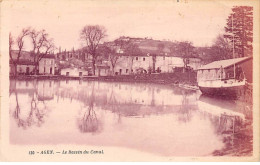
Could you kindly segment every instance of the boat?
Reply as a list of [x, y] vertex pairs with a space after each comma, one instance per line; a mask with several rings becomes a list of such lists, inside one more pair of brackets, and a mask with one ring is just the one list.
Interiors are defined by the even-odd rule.
[[[250, 74], [250, 68], [252, 68], [252, 57], [243, 57], [241, 58], [237, 58], [225, 60], [215, 61], [206, 65], [203, 66], [197, 70], [197, 80], [198, 86], [200, 90], [203, 94], [210, 95], [220, 96], [235, 97], [239, 96], [243, 90], [247, 83], [247, 78], [244, 71], [243, 70], [244, 67], [249, 74]], [[252, 70], [251, 73], [252, 75]]]

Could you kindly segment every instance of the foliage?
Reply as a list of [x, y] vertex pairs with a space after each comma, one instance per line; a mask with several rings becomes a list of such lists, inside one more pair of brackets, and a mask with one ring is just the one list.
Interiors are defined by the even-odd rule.
[[230, 43], [226, 38], [225, 39], [223, 35], [219, 35], [215, 40], [214, 44], [211, 47], [209, 52], [210, 54], [210, 60], [212, 61], [223, 60], [232, 58], [232, 47]]
[[229, 15], [225, 29], [226, 33], [225, 38], [227, 38], [230, 42], [234, 44], [234, 56], [233, 58], [237, 57], [252, 56], [252, 52], [253, 32], [253, 7], [249, 6], [236, 6], [232, 8], [232, 13]]

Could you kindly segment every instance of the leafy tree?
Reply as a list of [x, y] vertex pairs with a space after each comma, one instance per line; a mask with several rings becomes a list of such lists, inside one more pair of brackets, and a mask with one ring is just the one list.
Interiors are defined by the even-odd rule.
[[183, 60], [184, 65], [183, 72], [185, 72], [185, 70], [187, 67], [189, 62], [189, 58], [193, 56], [195, 52], [194, 49], [195, 48], [191, 42], [187, 41], [181, 41], [183, 42], [178, 42], [175, 50], [177, 52], [175, 53], [179, 55], [177, 56], [181, 56]]
[[209, 52], [210, 57], [209, 57], [211, 61], [215, 61], [228, 59], [232, 58], [232, 46], [230, 42], [225, 38], [224, 37], [223, 35], [220, 35], [215, 39], [214, 43], [210, 48], [210, 54]]
[[253, 7], [249, 6], [236, 6], [232, 8], [232, 13], [229, 15], [225, 29], [226, 33], [225, 38], [227, 38], [233, 45], [234, 43], [234, 54], [233, 58], [237, 57], [252, 56], [252, 52], [253, 32]]

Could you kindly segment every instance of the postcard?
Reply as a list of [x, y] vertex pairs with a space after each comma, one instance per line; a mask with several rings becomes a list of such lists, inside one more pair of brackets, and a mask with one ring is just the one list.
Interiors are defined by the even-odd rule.
[[150, 0], [111, 0], [107, 1], [79, 0], [36, 1], [30, 0], [2, 0], [0, 4], [1, 44], [1, 63], [0, 160], [5, 162], [28, 161], [56, 161], [117, 162], [134, 161], [145, 162], [180, 161], [233, 161], [244, 162], [260, 161], [259, 154], [259, 1], [233, 0], [207, 1], [197, 0]]

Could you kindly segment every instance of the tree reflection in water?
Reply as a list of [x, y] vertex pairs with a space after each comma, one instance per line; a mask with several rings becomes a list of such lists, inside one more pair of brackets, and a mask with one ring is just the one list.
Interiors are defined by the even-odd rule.
[[238, 116], [232, 116], [224, 114], [222, 114], [219, 118], [219, 122], [217, 131], [219, 135], [222, 135], [225, 146], [222, 150], [217, 150], [213, 152], [213, 155], [217, 156], [224, 155], [241, 156], [246, 155], [252, 155], [252, 146], [253, 142], [252, 125], [247, 125], [245, 121], [244, 121]]
[[93, 86], [91, 94], [89, 100], [89, 104], [88, 109], [85, 103], [84, 104], [83, 111], [85, 111], [82, 118], [78, 120], [78, 124], [79, 130], [83, 133], [90, 133], [88, 132], [96, 133], [100, 131], [100, 126], [101, 126], [100, 122], [97, 118], [97, 116], [94, 109], [95, 98], [94, 93], [94, 86]]
[[[221, 150], [215, 150], [212, 155], [219, 156], [223, 155], [238, 156], [243, 156], [248, 155], [246, 156], [252, 155], [253, 136], [252, 129], [252, 121], [250, 118], [250, 113], [252, 113], [252, 109], [248, 109], [248, 105], [246, 103], [238, 104], [237, 101], [227, 100], [220, 99], [207, 97], [202, 95], [199, 100], [207, 103], [207, 107], [209, 107], [211, 111], [216, 111], [220, 113], [219, 115], [210, 115], [210, 119], [214, 126], [216, 134], [220, 136], [222, 140], [225, 145]], [[223, 112], [220, 110], [227, 110]], [[221, 106], [221, 109], [217, 108]], [[243, 112], [247, 110], [247, 113]]]
[[[25, 129], [32, 126], [33, 125], [35, 125], [39, 127], [44, 123], [44, 117], [46, 114], [48, 110], [47, 106], [46, 106], [44, 101], [42, 101], [40, 102], [44, 105], [42, 109], [41, 109], [38, 107], [39, 103], [37, 90], [35, 80], [32, 84], [34, 89], [30, 90], [24, 89], [28, 91], [29, 96], [31, 96], [30, 106], [30, 110], [27, 117], [21, 117], [21, 108], [20, 105], [18, 97], [19, 89], [15, 88], [17, 87], [17, 83], [15, 80], [14, 85], [10, 90], [12, 90], [15, 95], [16, 105], [15, 109], [13, 113], [13, 116], [17, 123], [18, 127], [21, 127]], [[26, 82], [26, 89], [28, 86], [28, 82]], [[23, 109], [22, 111], [26, 111], [26, 109]]]
[[[198, 121], [198, 128], [201, 128], [200, 121], [210, 123], [205, 127], [212, 130], [209, 135], [224, 143], [225, 147], [214, 152], [210, 151], [213, 155], [249, 155], [252, 151], [252, 111], [250, 107], [244, 103], [230, 102], [213, 98], [201, 97], [197, 100], [197, 93], [179, 88], [175, 88], [169, 91], [154, 85], [150, 89], [141, 85], [128, 85], [117, 83], [108, 83], [98, 84], [98, 82], [91, 82], [59, 81], [55, 82], [55, 89], [49, 80], [42, 84], [40, 81], [30, 82], [25, 85], [25, 81], [18, 82], [10, 85], [10, 94], [13, 100], [10, 111], [19, 127], [27, 128], [33, 125], [40, 126], [44, 123], [48, 110], [47, 105], [51, 105], [47, 100], [53, 100], [55, 95], [58, 102], [52, 107], [56, 111], [55, 106], [65, 103], [70, 104], [70, 100], [74, 105], [79, 104], [83, 106], [75, 111], [68, 111], [68, 113], [81, 113], [75, 122], [75, 117], [67, 113], [65, 118], [71, 119], [78, 125], [70, 127], [84, 137], [87, 135], [82, 133], [99, 133], [100, 137], [105, 135], [101, 131], [105, 133], [111, 129], [124, 132], [131, 122], [160, 122], [163, 126], [164, 120], [158, 121], [168, 116], [173, 116], [173, 122], [182, 126], [190, 124], [194, 121]], [[57, 122], [59, 113], [54, 113], [49, 117]], [[103, 113], [107, 115], [105, 121], [102, 117]], [[246, 117], [242, 117], [238, 114], [247, 114]], [[158, 135], [168, 137], [168, 134], [162, 134]], [[23, 107], [27, 105], [27, 110]], [[26, 101], [28, 95], [29, 100]], [[108, 124], [104, 125], [106, 121]]]

